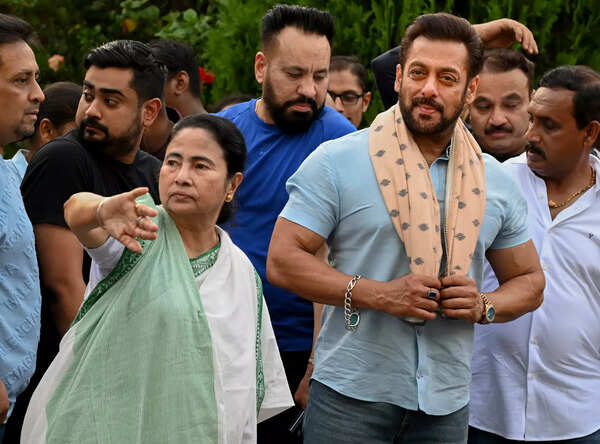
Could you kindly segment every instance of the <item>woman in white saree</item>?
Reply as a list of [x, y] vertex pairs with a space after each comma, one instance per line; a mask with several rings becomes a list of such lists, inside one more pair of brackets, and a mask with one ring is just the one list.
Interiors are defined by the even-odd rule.
[[157, 207], [143, 188], [107, 198], [89, 193], [77, 193], [65, 203], [65, 219], [93, 259], [90, 280], [81, 310], [60, 344], [60, 351], [32, 396], [23, 427], [21, 443], [140, 443], [256, 443], [256, 423], [293, 405], [258, 277], [250, 261], [217, 225], [228, 216], [231, 201], [241, 181], [246, 152], [243, 137], [232, 123], [217, 116], [195, 115], [181, 120], [174, 128], [160, 174], [159, 187], [162, 206]]

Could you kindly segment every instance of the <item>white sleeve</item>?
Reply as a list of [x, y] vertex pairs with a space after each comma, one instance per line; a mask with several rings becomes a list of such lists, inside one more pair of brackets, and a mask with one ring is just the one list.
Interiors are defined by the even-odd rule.
[[267, 306], [263, 296], [263, 301], [261, 329], [261, 348], [265, 390], [265, 396], [263, 400], [257, 420], [257, 422], [261, 422], [293, 406], [294, 402], [288, 385], [287, 380], [272, 326]]
[[88, 295], [97, 285], [101, 281], [114, 269], [126, 247], [114, 238], [110, 237], [100, 246], [92, 249], [84, 247], [85, 251], [89, 254], [92, 259], [88, 284], [86, 290], [84, 298], [87, 298]]

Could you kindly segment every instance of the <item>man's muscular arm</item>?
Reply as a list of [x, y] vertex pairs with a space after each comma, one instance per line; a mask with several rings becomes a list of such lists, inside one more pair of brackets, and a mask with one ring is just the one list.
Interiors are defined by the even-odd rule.
[[[333, 268], [314, 255], [325, 242], [324, 238], [302, 226], [281, 217], [277, 220], [271, 240], [267, 261], [267, 277], [272, 284], [288, 290], [311, 301], [329, 305], [343, 306], [346, 286], [352, 277]], [[439, 278], [409, 274], [389, 282], [381, 282], [365, 279], [360, 280], [353, 291], [352, 303], [353, 307], [379, 310], [394, 316], [403, 317], [413, 316], [426, 320], [436, 319], [437, 301], [426, 298], [430, 287], [440, 289]]]
[[66, 332], [77, 313], [83, 300], [85, 285], [82, 274], [83, 249], [76, 237], [69, 229], [54, 225], [46, 224], [34, 225], [37, 253], [40, 266], [41, 282], [53, 292], [57, 299], [50, 301], [51, 312], [56, 326], [62, 336]]

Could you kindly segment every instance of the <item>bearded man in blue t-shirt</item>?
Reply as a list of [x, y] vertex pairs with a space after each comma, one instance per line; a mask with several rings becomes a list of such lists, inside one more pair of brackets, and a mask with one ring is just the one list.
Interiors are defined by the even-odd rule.
[[[262, 278], [265, 296], [290, 386], [294, 393], [307, 368], [313, 335], [313, 305], [294, 294], [271, 285], [266, 281], [265, 266], [268, 247], [276, 218], [289, 198], [284, 184], [309, 154], [324, 141], [337, 138], [354, 131], [353, 125], [344, 117], [324, 104], [327, 93], [329, 66], [334, 28], [333, 18], [329, 13], [310, 8], [278, 4], [263, 17], [261, 38], [262, 50], [255, 57], [255, 77], [263, 87], [262, 97], [232, 107], [219, 114], [234, 121], [244, 136], [248, 150], [247, 167], [237, 196], [239, 204], [235, 218], [226, 228], [234, 241], [250, 258]], [[287, 429], [298, 412], [291, 410], [259, 426], [259, 442], [291, 442]]]

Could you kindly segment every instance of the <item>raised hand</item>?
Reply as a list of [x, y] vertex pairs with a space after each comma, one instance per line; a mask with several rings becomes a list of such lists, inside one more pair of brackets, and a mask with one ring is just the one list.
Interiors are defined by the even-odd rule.
[[520, 43], [525, 51], [530, 54], [538, 54], [538, 48], [532, 32], [524, 25], [517, 21], [506, 18], [500, 19], [485, 23], [474, 25], [477, 32], [485, 45], [492, 48], [508, 48], [512, 43], [516, 42]]
[[157, 215], [157, 211], [145, 205], [136, 203], [136, 198], [140, 197], [148, 192], [148, 188], [144, 187], [140, 187], [128, 192], [120, 194], [107, 198], [100, 203], [96, 213], [98, 225], [104, 229], [111, 236], [119, 241], [127, 248], [134, 252], [138, 253], [142, 253], [142, 248], [136, 238], [146, 239], [151, 240], [157, 237], [158, 226], [149, 218]]

